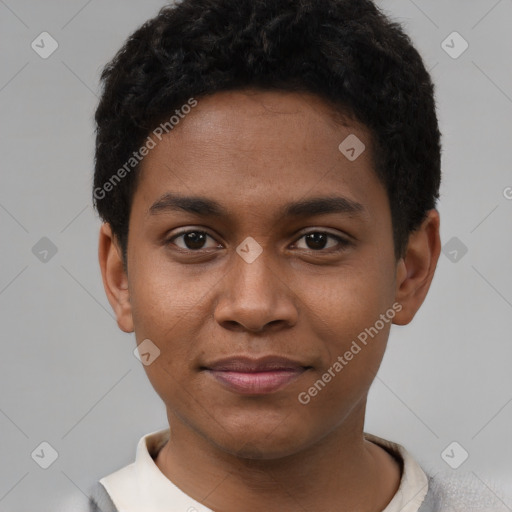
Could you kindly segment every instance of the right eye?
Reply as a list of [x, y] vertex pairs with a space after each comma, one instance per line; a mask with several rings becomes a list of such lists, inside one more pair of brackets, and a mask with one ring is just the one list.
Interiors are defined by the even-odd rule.
[[[174, 235], [166, 241], [166, 245], [175, 245], [179, 248], [183, 250], [188, 250], [192, 252], [197, 252], [205, 249], [204, 244], [207, 240], [209, 238], [214, 241], [213, 237], [204, 231], [196, 230], [187, 230]], [[181, 239], [181, 244], [177, 243], [173, 241]], [[217, 244], [210, 247], [210, 248], [214, 248], [219, 246], [218, 242]]]

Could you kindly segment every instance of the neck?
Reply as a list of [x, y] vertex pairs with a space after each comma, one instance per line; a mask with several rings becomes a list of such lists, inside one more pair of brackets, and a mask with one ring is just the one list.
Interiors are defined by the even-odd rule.
[[401, 476], [399, 464], [387, 451], [363, 438], [364, 408], [362, 404], [362, 416], [353, 415], [322, 439], [302, 450], [289, 456], [271, 459], [243, 458], [221, 449], [188, 427], [175, 416], [169, 417], [171, 428], [170, 440], [160, 451], [155, 461], [161, 472], [188, 495], [209, 508], [225, 512], [238, 512], [242, 507], [246, 512], [292, 510], [345, 510], [365, 512], [381, 512], [391, 500], [398, 488]]

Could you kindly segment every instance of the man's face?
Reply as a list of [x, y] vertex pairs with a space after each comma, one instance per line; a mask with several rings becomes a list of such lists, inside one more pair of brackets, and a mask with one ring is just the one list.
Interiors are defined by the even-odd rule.
[[[316, 96], [281, 92], [238, 92], [223, 92], [198, 101], [197, 107], [145, 157], [131, 211], [127, 258], [127, 272], [131, 314], [138, 344], [147, 338], [159, 348], [161, 355], [145, 368], [152, 385], [166, 404], [169, 417], [179, 419], [197, 434], [227, 452], [268, 458], [281, 457], [308, 448], [340, 427], [354, 429], [362, 426], [367, 393], [384, 353], [391, 322], [377, 322], [395, 302], [397, 264], [394, 254], [390, 209], [386, 192], [373, 170], [370, 138], [363, 126], [350, 122], [344, 127], [333, 120], [328, 106]], [[350, 135], [355, 135], [367, 148], [352, 162], [350, 147], [343, 152], [338, 147]], [[292, 208], [294, 204], [321, 198], [339, 198], [336, 208]], [[221, 215], [190, 201], [174, 208], [170, 197], [192, 197], [216, 203]], [[373, 326], [372, 334], [351, 359], [344, 357], [362, 332]], [[268, 356], [291, 360], [250, 369], [250, 363]], [[307, 392], [331, 368], [331, 379], [316, 392]], [[339, 371], [332, 369], [340, 355], [345, 363]]]

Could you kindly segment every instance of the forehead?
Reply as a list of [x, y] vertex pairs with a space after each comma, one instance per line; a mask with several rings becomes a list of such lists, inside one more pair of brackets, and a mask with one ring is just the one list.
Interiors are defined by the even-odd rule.
[[[224, 92], [197, 99], [198, 103], [149, 153], [142, 162], [139, 185], [146, 212], [158, 197], [165, 193], [178, 192], [184, 195], [207, 195], [246, 208], [265, 202], [289, 202], [290, 197], [298, 199], [305, 196], [332, 194], [336, 189], [349, 199], [361, 203], [372, 187], [380, 185], [374, 172], [371, 135], [365, 126], [344, 115], [313, 94], [276, 91], [245, 90]], [[346, 157], [347, 142], [357, 150], [356, 159]]]
[[336, 150], [342, 133], [356, 133], [370, 145], [371, 134], [367, 129], [347, 112], [333, 106], [314, 94], [282, 91], [265, 91], [249, 89], [238, 91], [226, 91], [200, 98], [197, 106], [171, 131], [176, 143], [193, 140], [205, 143], [215, 142], [227, 145], [231, 143], [240, 150], [251, 150], [255, 143], [265, 144], [266, 149], [282, 153], [289, 147], [295, 147], [298, 143], [305, 149], [311, 150], [311, 156], [315, 156], [333, 142]]

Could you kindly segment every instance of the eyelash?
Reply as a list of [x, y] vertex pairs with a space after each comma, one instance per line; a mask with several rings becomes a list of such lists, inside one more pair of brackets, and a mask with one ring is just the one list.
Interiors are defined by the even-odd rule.
[[[325, 234], [329, 238], [335, 239], [338, 243], [338, 248], [317, 249], [319, 250], [311, 249], [302, 249], [315, 253], [328, 253], [339, 252], [351, 245], [350, 241], [344, 238], [325, 231], [317, 230], [315, 231], [310, 231], [302, 234], [294, 244], [295, 244], [303, 238], [311, 234]], [[215, 239], [210, 234], [205, 231], [199, 230], [187, 230], [174, 235], [165, 242], [166, 245], [176, 245], [172, 242], [178, 238], [191, 233], [197, 233], [204, 234], [213, 239]], [[199, 249], [195, 250], [186, 248], [178, 247], [179, 250], [194, 253], [199, 253], [206, 250], [204, 249]]]

